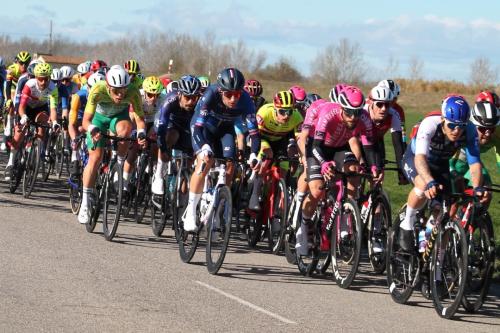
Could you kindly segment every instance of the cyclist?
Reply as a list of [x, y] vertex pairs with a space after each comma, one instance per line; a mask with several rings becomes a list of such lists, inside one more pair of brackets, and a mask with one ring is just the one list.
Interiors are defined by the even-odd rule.
[[[35, 78], [28, 80], [24, 86], [22, 91], [22, 95], [19, 104], [18, 113], [20, 118], [19, 125], [16, 129], [12, 143], [12, 147], [6, 169], [6, 180], [10, 180], [15, 153], [24, 137], [24, 132], [22, 128], [28, 121], [35, 122], [47, 122], [49, 119], [49, 108], [50, 110], [50, 118], [55, 128], [57, 121], [57, 116], [56, 111], [58, 96], [58, 90], [54, 83], [50, 81], [50, 77], [52, 70], [50, 64], [44, 63], [40, 63], [35, 66], [34, 70]], [[38, 133], [39, 137], [43, 137], [45, 130], [41, 127]]]
[[94, 60], [91, 64], [90, 68], [90, 72], [93, 73], [99, 71], [103, 74], [107, 74], [106, 73], [109, 68], [107, 64], [107, 63], [102, 60]]
[[203, 94], [207, 87], [211, 84], [210, 79], [206, 76], [199, 76], [198, 78], [200, 82], [201, 86], [201, 91], [200, 89], [201, 94]]
[[[494, 136], [495, 131], [500, 122], [499, 112], [497, 107], [493, 104], [486, 100], [479, 100], [471, 110], [470, 121], [476, 126], [480, 149], [480, 153], [484, 153], [494, 146], [499, 144], [499, 140], [495, 139]], [[450, 170], [455, 187], [455, 192], [460, 192], [464, 190], [466, 185], [468, 186], [472, 186], [470, 172], [465, 149], [460, 149], [450, 160]], [[482, 172], [485, 185], [492, 186], [491, 176], [483, 164]], [[491, 193], [487, 191], [487, 205], [491, 200]]]
[[68, 131], [71, 141], [72, 155], [71, 153], [70, 174], [71, 177], [79, 176], [81, 172], [78, 161], [79, 160], [77, 143], [76, 139], [79, 132], [84, 133], [82, 126], [82, 121], [84, 112], [87, 102], [88, 95], [93, 85], [100, 81], [105, 81], [105, 76], [98, 72], [91, 75], [86, 81], [86, 85], [73, 95], [71, 99], [71, 104], [68, 121]]
[[[246, 122], [251, 140], [252, 150], [249, 162], [256, 169], [257, 156], [260, 146], [260, 142], [255, 115], [255, 108], [249, 95], [243, 88], [245, 82], [243, 74], [235, 68], [226, 68], [217, 75], [217, 85], [209, 86], [195, 108], [195, 114], [192, 119], [191, 125], [193, 148], [197, 157], [197, 164], [196, 169], [191, 177], [188, 204], [183, 217], [184, 229], [189, 232], [197, 230], [196, 219], [196, 209], [202, 194], [205, 177], [213, 163], [212, 156], [223, 157], [228, 160], [227, 169], [227, 182], [230, 187], [234, 167], [231, 162], [235, 156], [234, 122], [242, 116]], [[201, 165], [205, 165], [204, 170]]]
[[[314, 140], [310, 148], [306, 151], [307, 163], [307, 174], [309, 185], [309, 194], [304, 200], [302, 207], [302, 221], [301, 226], [297, 233], [297, 240], [296, 249], [300, 255], [307, 255], [309, 251], [309, 244], [313, 235], [313, 230], [308, 230], [315, 209], [319, 201], [324, 195], [324, 178], [328, 180], [332, 177], [335, 169], [347, 172], [358, 172], [360, 162], [364, 162], [362, 151], [358, 140], [360, 139], [363, 147], [367, 162], [374, 177], [378, 177], [376, 155], [373, 150], [373, 125], [368, 114], [363, 108], [365, 102], [363, 94], [359, 88], [352, 86], [342, 88], [338, 96], [338, 103], [325, 103], [320, 106], [319, 117], [316, 124]], [[354, 199], [359, 185], [359, 178], [351, 176], [348, 180], [348, 195]]]
[[245, 81], [244, 90], [248, 92], [253, 101], [255, 105], [255, 109], [258, 110], [265, 104], [267, 104], [263, 96], [262, 98], [263, 88], [261, 84], [258, 80], [252, 79], [250, 79]]
[[4, 102], [5, 101], [4, 94], [4, 86], [7, 74], [5, 63], [3, 58], [1, 56], [0, 59], [0, 110], [3, 110]]
[[[405, 218], [400, 225], [400, 235], [399, 244], [404, 251], [412, 251], [414, 247], [413, 227], [417, 210], [423, 207], [428, 199], [434, 199], [440, 190], [447, 194], [451, 191], [450, 180], [449, 159], [464, 145], [467, 161], [470, 167], [471, 175], [475, 193], [479, 196], [485, 193], [482, 183], [481, 164], [476, 127], [469, 121], [470, 107], [462, 96], [452, 95], [444, 99], [441, 108], [441, 114], [426, 117], [420, 124], [416, 135], [408, 146], [403, 158], [404, 171], [408, 179], [413, 183], [414, 188], [409, 192]], [[484, 195], [480, 201], [484, 201]]]
[[397, 101], [399, 97], [400, 93], [400, 86], [395, 81], [390, 79], [386, 79], [379, 82], [376, 86], [386, 87], [390, 89], [393, 94], [393, 98], [391, 108], [397, 112], [399, 116], [401, 121], [402, 132], [403, 144], [405, 150], [406, 148], [406, 140], [405, 119], [405, 115], [404, 110], [401, 106]]
[[[476, 101], [476, 102], [483, 101], [487, 101], [495, 105], [499, 111], [500, 113], [500, 99], [497, 94], [491, 91], [483, 91], [477, 96]], [[491, 133], [492, 135], [492, 141], [495, 151], [496, 154], [497, 170], [500, 174], [500, 131], [495, 131]]]
[[[280, 91], [273, 97], [273, 103], [266, 104], [259, 109], [257, 113], [257, 120], [261, 142], [261, 148], [258, 157], [260, 159], [265, 158], [270, 160], [274, 156], [285, 155], [292, 156], [297, 154], [297, 146], [296, 137], [299, 132], [299, 127], [303, 120], [301, 114], [294, 107], [295, 102], [292, 94], [288, 91]], [[262, 164], [254, 179], [252, 194], [249, 201], [249, 208], [253, 210], [260, 210], [259, 198], [262, 187], [262, 174], [271, 166], [268, 162]]]
[[93, 74], [90, 69], [92, 62], [90, 61], [85, 61], [87, 62], [80, 63], [77, 67], [77, 72], [73, 77], [73, 82], [77, 83], [80, 89], [84, 87], [85, 87], [86, 84], [89, 77]]
[[298, 85], [293, 85], [295, 86], [290, 87], [289, 91], [291, 92], [295, 100], [295, 108], [297, 109], [301, 112], [302, 116], [305, 116], [305, 111], [303, 107], [303, 103], [305, 100], [307, 96], [307, 94], [304, 88]]
[[[105, 133], [109, 130], [120, 137], [128, 137], [133, 129], [129, 116], [129, 105], [132, 104], [135, 112], [139, 144], [144, 145], [145, 127], [144, 117], [139, 89], [130, 84], [130, 76], [120, 65], [114, 65], [106, 72], [106, 80], [97, 82], [92, 88], [89, 93], [82, 122], [84, 128], [87, 132], [87, 145], [89, 149], [89, 159], [83, 174], [83, 193], [81, 206], [78, 218], [79, 222], [83, 224], [88, 223], [90, 216], [89, 201], [91, 192], [95, 184], [97, 170], [103, 155], [103, 149], [105, 142], [100, 133]], [[129, 145], [125, 142], [119, 142], [118, 147], [118, 163], [123, 165]]]
[[26, 51], [21, 51], [16, 55], [14, 59], [14, 63], [10, 65], [7, 69], [6, 79], [5, 84], [5, 105], [8, 112], [4, 130], [4, 142], [8, 142], [12, 134], [11, 129], [12, 131], [14, 112], [14, 104], [12, 98], [12, 92], [15, 93], [15, 89], [17, 85], [18, 80], [22, 74], [26, 73], [28, 65], [31, 61], [32, 57], [30, 53]]
[[131, 59], [126, 62], [125, 61], [124, 67], [130, 76], [131, 82], [131, 84], [140, 89], [144, 80], [144, 79], [140, 71], [140, 67], [138, 62], [134, 59]]
[[190, 124], [194, 111], [196, 105], [201, 95], [201, 84], [198, 78], [190, 75], [182, 76], [178, 81], [179, 85], [179, 89], [166, 95], [165, 101], [161, 104], [158, 118], [155, 127], [159, 149], [156, 172], [153, 178], [152, 189], [154, 195], [164, 195], [164, 186], [163, 182], [166, 169], [167, 162], [172, 155], [171, 149], [175, 149], [181, 151], [189, 156], [193, 156], [193, 148], [191, 142], [191, 137]]

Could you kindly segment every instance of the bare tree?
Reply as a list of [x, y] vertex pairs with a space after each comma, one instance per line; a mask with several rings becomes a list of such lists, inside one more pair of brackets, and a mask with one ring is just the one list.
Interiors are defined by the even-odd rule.
[[312, 70], [313, 74], [321, 78], [326, 83], [332, 85], [338, 82], [343, 82], [358, 83], [363, 81], [363, 78], [366, 72], [366, 65], [363, 59], [363, 53], [359, 43], [352, 43], [347, 39], [345, 38], [340, 40], [337, 45], [329, 45], [321, 52], [319, 52], [312, 64]]
[[423, 61], [416, 56], [414, 56], [410, 59], [409, 64], [409, 78], [412, 80], [418, 80], [423, 78], [423, 68], [424, 64]]
[[469, 80], [472, 85], [478, 87], [486, 87], [494, 85], [497, 81], [498, 77], [498, 68], [493, 68], [491, 63], [488, 58], [483, 57], [479, 57], [472, 62], [470, 66], [470, 75]]
[[386, 66], [384, 70], [383, 76], [386, 77], [396, 77], [399, 67], [399, 61], [392, 55], [388, 58]]

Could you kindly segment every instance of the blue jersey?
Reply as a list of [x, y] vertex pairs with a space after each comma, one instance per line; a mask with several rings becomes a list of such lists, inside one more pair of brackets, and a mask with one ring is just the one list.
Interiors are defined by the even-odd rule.
[[260, 146], [260, 141], [258, 133], [258, 127], [256, 117], [255, 106], [250, 96], [246, 91], [242, 91], [241, 96], [235, 108], [231, 109], [224, 105], [222, 101], [222, 97], [216, 84], [209, 86], [205, 91], [203, 96], [199, 101], [195, 109], [195, 114], [191, 123], [192, 127], [194, 147], [195, 151], [199, 151], [204, 144], [209, 144], [203, 134], [204, 127], [211, 132], [216, 133], [218, 129], [223, 127], [230, 128], [234, 128], [235, 123], [240, 120], [246, 123], [252, 142], [252, 152], [258, 153]]
[[77, 117], [78, 120], [82, 120], [83, 118], [85, 108], [87, 101], [89, 91], [85, 88], [82, 88], [73, 95], [77, 95], [79, 99], [79, 105]]
[[5, 68], [0, 68], [0, 107], [3, 106], [4, 95], [4, 91], [5, 87], [4, 86], [6, 81], [6, 77], [7, 73]]

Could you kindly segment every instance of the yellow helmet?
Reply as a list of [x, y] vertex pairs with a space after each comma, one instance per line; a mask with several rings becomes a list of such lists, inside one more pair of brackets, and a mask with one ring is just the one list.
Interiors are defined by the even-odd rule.
[[163, 86], [160, 80], [155, 76], [149, 76], [144, 80], [142, 85], [143, 89], [146, 93], [155, 94], [160, 94], [163, 89]]
[[25, 51], [20, 51], [16, 56], [16, 60], [21, 63], [28, 63], [30, 62], [32, 57], [31, 56], [29, 52]]
[[34, 69], [34, 73], [35, 77], [50, 77], [52, 72], [52, 67], [50, 64], [46, 63], [40, 63], [36, 65]]
[[124, 65], [124, 67], [130, 75], [134, 74], [138, 74], [140, 71], [140, 67], [138, 63], [135, 59], [129, 59]]
[[294, 107], [295, 100], [291, 92], [289, 91], [279, 91], [274, 97], [273, 101], [274, 105], [275, 108], [280, 109], [290, 109]]

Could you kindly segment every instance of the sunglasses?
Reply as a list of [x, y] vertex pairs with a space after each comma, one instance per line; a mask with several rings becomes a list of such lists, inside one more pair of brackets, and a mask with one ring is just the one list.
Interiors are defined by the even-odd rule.
[[376, 102], [375, 104], [377, 108], [382, 109], [383, 107], [387, 108], [391, 105], [390, 104], [389, 102]]
[[359, 117], [361, 114], [363, 109], [362, 108], [354, 109], [343, 108], [343, 110], [346, 116], [348, 116], [350, 118], [355, 117]]
[[240, 98], [242, 92], [239, 90], [235, 90], [237, 91], [224, 91], [222, 92], [223, 96], [229, 99], [233, 98]]
[[196, 100], [201, 96], [197, 94], [195, 95], [183, 95], [185, 94], [182, 95], [185, 99], [190, 100]]
[[483, 134], [489, 133], [487, 134], [493, 134], [495, 131], [496, 127], [477, 127], [478, 131]]
[[146, 92], [146, 96], [149, 98], [154, 98], [159, 96], [159, 94], [157, 94]]
[[115, 95], [125, 95], [126, 91], [127, 88], [119, 88], [111, 87], [110, 90], [111, 93]]
[[49, 77], [36, 77], [36, 80], [41, 82], [45, 82], [49, 80]]
[[277, 109], [277, 112], [282, 116], [291, 116], [293, 112], [293, 109]]
[[451, 130], [453, 131], [458, 128], [460, 130], [464, 130], [467, 125], [467, 123], [462, 123], [446, 122], [446, 126]]

